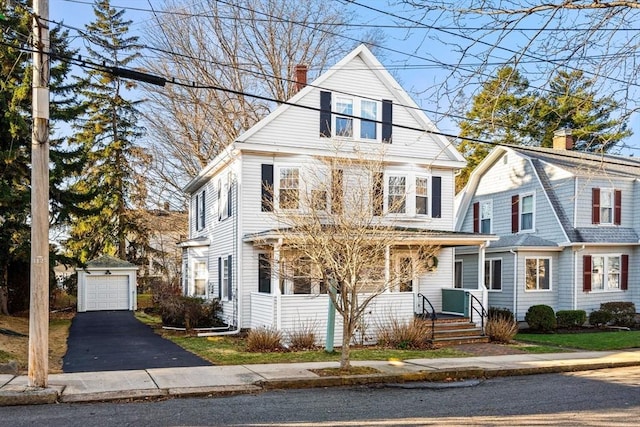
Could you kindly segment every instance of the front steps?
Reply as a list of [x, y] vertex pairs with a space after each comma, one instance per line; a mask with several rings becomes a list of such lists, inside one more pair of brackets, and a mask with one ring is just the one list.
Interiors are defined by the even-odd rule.
[[[463, 344], [478, 343], [489, 343], [489, 337], [484, 335], [482, 329], [474, 323], [467, 317], [451, 317], [447, 318], [440, 318], [436, 319], [433, 343], [435, 347], [443, 347]], [[424, 321], [430, 322], [429, 319]]]

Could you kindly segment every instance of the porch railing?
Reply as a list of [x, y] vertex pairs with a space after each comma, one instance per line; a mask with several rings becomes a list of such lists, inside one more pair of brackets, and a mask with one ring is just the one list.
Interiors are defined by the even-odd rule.
[[[435, 334], [435, 320], [437, 319], [437, 315], [435, 310], [432, 304], [427, 297], [422, 294], [423, 293], [418, 293], [417, 297], [421, 299], [422, 313], [419, 315], [424, 319], [431, 319], [431, 341], [433, 341]], [[427, 308], [427, 304], [431, 308], [430, 312]]]
[[479, 299], [474, 295], [469, 292], [465, 292], [470, 298], [470, 308], [471, 306], [470, 315], [470, 319], [473, 323], [474, 312], [480, 316], [482, 333], [484, 336], [485, 332], [485, 326], [484, 328], [485, 319], [488, 314], [486, 310]]

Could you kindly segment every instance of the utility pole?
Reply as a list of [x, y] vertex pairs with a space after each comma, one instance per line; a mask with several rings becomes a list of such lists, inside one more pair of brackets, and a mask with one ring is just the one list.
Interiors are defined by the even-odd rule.
[[48, 0], [33, 0], [33, 61], [32, 106], [33, 112], [31, 194], [31, 249], [30, 272], [30, 308], [28, 376], [30, 386], [44, 388], [48, 385], [49, 280], [49, 71], [49, 58], [48, 54], [50, 45], [48, 21], [49, 17], [49, 7]]

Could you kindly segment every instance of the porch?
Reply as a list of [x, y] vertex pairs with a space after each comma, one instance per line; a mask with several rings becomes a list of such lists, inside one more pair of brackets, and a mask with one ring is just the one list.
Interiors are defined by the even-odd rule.
[[[433, 333], [431, 337], [437, 345], [455, 344], [461, 342], [487, 341], [483, 335], [484, 321], [484, 312], [480, 304], [482, 291], [472, 291], [452, 288], [440, 290], [437, 306], [423, 294], [411, 292], [384, 292], [375, 297], [368, 306], [354, 337], [354, 344], [376, 344], [378, 331], [390, 326], [393, 321], [408, 322], [417, 316], [427, 321], [432, 321]], [[316, 345], [325, 345], [330, 299], [327, 294], [270, 294], [253, 292], [250, 299], [251, 315], [251, 328], [267, 327], [281, 331], [286, 342], [290, 333], [301, 330], [312, 331], [316, 335]], [[342, 317], [336, 314], [334, 326], [334, 341], [338, 346], [342, 339]]]

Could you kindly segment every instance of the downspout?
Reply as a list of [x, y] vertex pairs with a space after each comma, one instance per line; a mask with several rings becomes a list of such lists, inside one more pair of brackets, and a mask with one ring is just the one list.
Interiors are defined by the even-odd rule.
[[578, 292], [578, 279], [579, 275], [578, 270], [578, 252], [584, 251], [585, 245], [583, 244], [581, 248], [573, 251], [574, 259], [574, 283], [572, 299], [573, 299], [572, 304], [572, 309], [576, 311], [578, 304], [577, 305]]
[[517, 302], [518, 298], [517, 287], [517, 265], [518, 259], [517, 252], [510, 248], [509, 252], [514, 255], [513, 268], [513, 311], [514, 317], [517, 322]]

